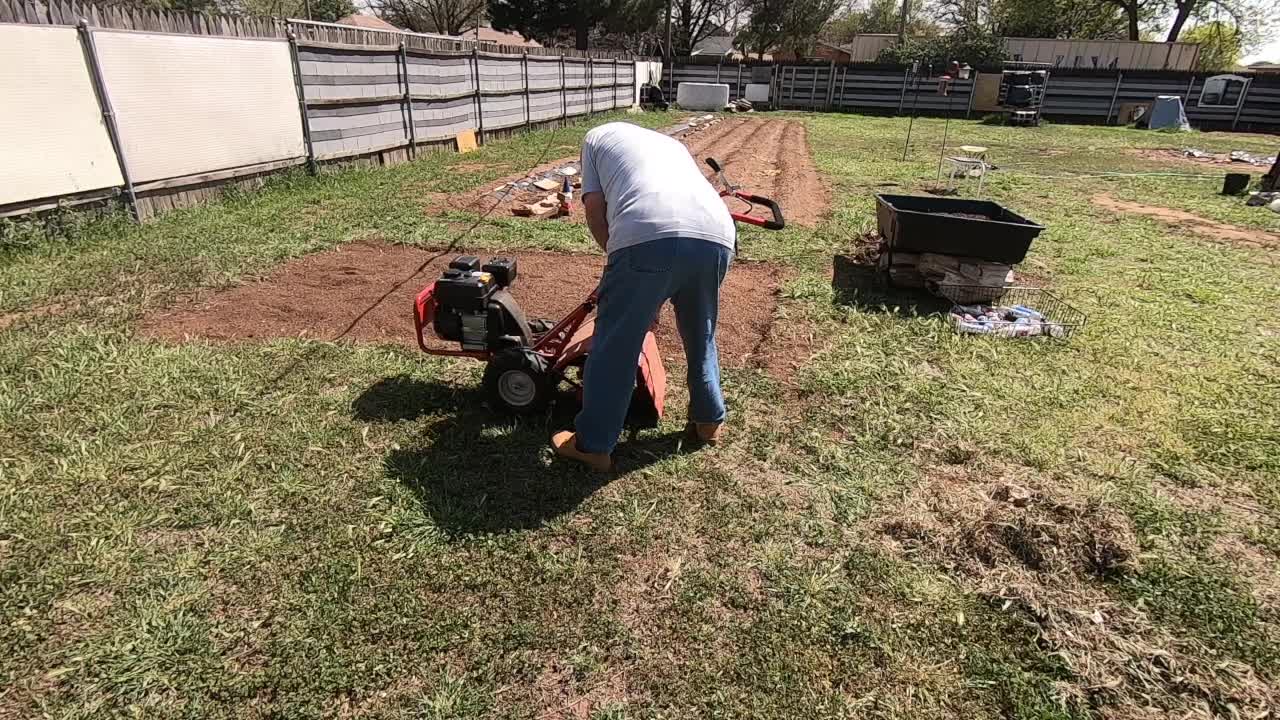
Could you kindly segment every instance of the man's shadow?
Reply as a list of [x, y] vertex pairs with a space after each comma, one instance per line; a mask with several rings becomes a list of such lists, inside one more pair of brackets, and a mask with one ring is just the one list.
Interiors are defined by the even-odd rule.
[[878, 269], [876, 265], [845, 255], [836, 255], [833, 259], [833, 273], [832, 284], [835, 304], [849, 306], [865, 312], [884, 313], [894, 313], [906, 317], [949, 313], [952, 304], [921, 288], [909, 288], [897, 287], [891, 284], [886, 273]]
[[[479, 387], [466, 387], [403, 375], [381, 379], [361, 393], [351, 404], [354, 418], [371, 422], [389, 422], [437, 417], [420, 438], [388, 453], [383, 460], [385, 473], [415, 493], [425, 514], [452, 537], [533, 529], [580, 506], [591, 494], [618, 476], [592, 472], [578, 464], [555, 457], [548, 444], [551, 432], [571, 425], [575, 403], [562, 397], [544, 416], [507, 418], [486, 406]], [[622, 474], [646, 466], [680, 450], [677, 436], [651, 433], [621, 443], [614, 455]]]

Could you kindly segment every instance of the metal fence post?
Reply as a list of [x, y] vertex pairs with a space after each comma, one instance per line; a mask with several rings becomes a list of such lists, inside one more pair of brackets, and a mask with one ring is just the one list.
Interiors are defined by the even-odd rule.
[[734, 93], [737, 98], [743, 98], [744, 94], [742, 86], [742, 65], [740, 61], [737, 66], [737, 76]]
[[1119, 91], [1121, 87], [1124, 75], [1121, 69], [1118, 73], [1116, 82], [1113, 91], [1107, 115], [1103, 125], [1110, 125], [1118, 96]]
[[974, 99], [976, 88], [976, 71], [969, 81], [968, 96], [965, 115], [965, 118], [969, 118], [973, 109]]
[[619, 86], [617, 73], [618, 65], [617, 57], [612, 59], [613, 65], [612, 71], [613, 73], [613, 109], [617, 109], [618, 105], [618, 88]]
[[480, 79], [478, 47], [473, 46], [472, 59], [473, 70], [474, 92], [476, 103], [476, 109], [478, 138], [478, 142], [482, 145], [484, 140], [483, 101]]
[[414, 114], [409, 69], [406, 45], [402, 40], [400, 44], [400, 59], [403, 68], [404, 88], [404, 93], [403, 97], [408, 117], [409, 159], [416, 159], [416, 122]]
[[522, 52], [522, 68], [524, 96], [525, 122], [526, 127], [531, 126], [530, 107], [530, 96], [528, 66], [528, 52]]
[[562, 104], [562, 121], [567, 119], [566, 79], [565, 74], [564, 56], [562, 54], [559, 58], [560, 82], [560, 92]]
[[1244, 87], [1242, 88], [1240, 100], [1232, 123], [1232, 130], [1235, 131], [1237, 127], [1241, 114], [1246, 102], [1248, 94], [1252, 84], [1252, 78], [1246, 79]]
[[1195, 80], [1195, 73], [1192, 73], [1189, 81], [1186, 93], [1186, 97], [1184, 99], [1184, 107], [1189, 106], [1189, 102], [1191, 93], [1194, 86]]
[[124, 152], [114, 112], [99, 61], [92, 32], [86, 19], [81, 19], [77, 25], [78, 34], [81, 41], [82, 49], [89, 67], [91, 79], [99, 105], [117, 161], [124, 186], [128, 209], [132, 218], [136, 221], [141, 220], [135, 189], [128, 170], [128, 165]]
[[586, 71], [589, 103], [588, 116], [593, 115], [595, 111], [594, 106], [594, 69], [593, 58], [588, 55]]
[[908, 84], [908, 80], [910, 72], [910, 67], [904, 70], [903, 82], [900, 97], [900, 99], [896, 114], [901, 114], [902, 112], [905, 101], [905, 96]]
[[844, 108], [844, 94], [847, 83], [848, 64], [841, 69], [841, 77], [838, 86], [838, 100], [835, 101], [835, 107], [836, 111], [842, 111]]
[[826, 110], [830, 111], [834, 95], [836, 70], [835, 72], [835, 62], [831, 61], [829, 68], [828, 86], [824, 105]]
[[718, 84], [720, 83], [721, 73], [721, 62], [717, 60], [716, 69], [715, 83]]

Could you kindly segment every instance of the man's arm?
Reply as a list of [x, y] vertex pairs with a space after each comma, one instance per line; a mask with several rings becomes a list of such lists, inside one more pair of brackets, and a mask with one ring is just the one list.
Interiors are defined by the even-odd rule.
[[609, 232], [607, 216], [607, 204], [603, 192], [588, 192], [583, 195], [582, 200], [589, 229], [593, 237], [602, 250], [607, 250]]

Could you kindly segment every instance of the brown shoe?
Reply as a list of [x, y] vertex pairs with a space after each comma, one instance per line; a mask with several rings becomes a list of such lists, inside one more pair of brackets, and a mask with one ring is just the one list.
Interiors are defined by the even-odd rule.
[[724, 423], [701, 423], [689, 422], [686, 426], [686, 436], [688, 440], [711, 446], [715, 446], [719, 444], [723, 436]]
[[610, 455], [602, 453], [587, 453], [579, 450], [576, 444], [576, 434], [569, 431], [562, 431], [554, 434], [550, 440], [556, 455], [581, 462], [597, 472], [609, 472], [613, 470], [613, 462]]

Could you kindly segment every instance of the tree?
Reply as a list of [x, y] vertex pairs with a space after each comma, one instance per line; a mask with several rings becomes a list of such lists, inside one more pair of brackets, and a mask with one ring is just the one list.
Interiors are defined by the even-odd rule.
[[334, 22], [357, 11], [351, 0], [236, 0], [235, 6], [223, 6], [230, 10], [243, 14], [279, 17], [305, 18], [325, 22]]
[[563, 45], [566, 34], [572, 34], [574, 46], [580, 50], [588, 50], [592, 36], [636, 29], [635, 23], [642, 21], [651, 27], [655, 19], [650, 12], [656, 4], [653, 0], [488, 0], [487, 11], [492, 28], [502, 31], [514, 31], [548, 46]]
[[[820, 39], [835, 45], [850, 44], [858, 34], [893, 34], [897, 32], [901, 13], [901, 0], [870, 0], [865, 8], [854, 9], [847, 7], [834, 18], [825, 25], [820, 34]], [[938, 28], [925, 13], [915, 12], [908, 18], [907, 33], [910, 36], [930, 36], [938, 34]]]
[[1178, 40], [1188, 20], [1196, 19], [1204, 23], [1225, 22], [1234, 27], [1240, 36], [1243, 46], [1265, 38], [1269, 35], [1276, 18], [1274, 0], [1171, 0], [1175, 16], [1165, 41], [1172, 42]]
[[1237, 66], [1242, 52], [1242, 37], [1238, 28], [1231, 24], [1219, 21], [1197, 25], [1182, 34], [1182, 40], [1200, 45], [1195, 69], [1202, 71], [1210, 72], [1230, 70]]
[[1126, 38], [1126, 19], [1119, 7], [1112, 3], [1095, 0], [997, 0], [992, 9], [993, 30], [999, 35], [1009, 37], [1115, 39]]
[[998, 64], [1005, 59], [1005, 49], [1001, 38], [980, 26], [959, 28], [948, 34], [932, 38], [909, 38], [901, 45], [886, 48], [879, 56], [879, 61], [907, 64], [919, 61], [922, 67], [932, 65], [936, 69], [945, 69], [950, 62], [954, 61], [974, 66]]
[[1141, 26], [1142, 22], [1164, 13], [1168, 6], [1164, 0], [1104, 0], [1119, 8], [1125, 17], [1127, 32], [1127, 40], [1136, 41], [1143, 39]]
[[738, 34], [736, 43], [763, 58], [763, 54], [775, 48], [784, 49], [801, 58], [809, 53], [819, 33], [842, 4], [841, 0], [749, 0], [744, 4], [748, 17], [746, 25]]
[[479, 26], [484, 17], [487, 0], [376, 0], [373, 6], [379, 16], [397, 26], [417, 32], [430, 32], [451, 35], [460, 35]]
[[721, 30], [721, 24], [727, 20], [731, 9], [730, 0], [672, 0], [672, 30], [675, 55], [688, 55], [697, 43], [711, 36]]

